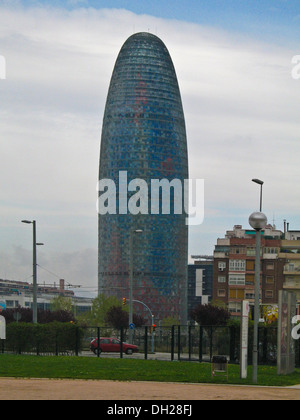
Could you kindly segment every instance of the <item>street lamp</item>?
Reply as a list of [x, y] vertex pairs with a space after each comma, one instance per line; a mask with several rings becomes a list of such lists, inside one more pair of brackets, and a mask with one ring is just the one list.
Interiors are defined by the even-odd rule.
[[133, 320], [133, 238], [135, 234], [138, 234], [143, 233], [143, 229], [138, 229], [130, 231], [129, 245], [130, 261], [129, 290], [129, 339], [129, 343], [132, 344], [133, 338], [133, 332], [132, 328]]
[[262, 212], [262, 186], [264, 183], [264, 182], [258, 179], [252, 179], [252, 182], [259, 184], [261, 186], [260, 191], [260, 212]]
[[22, 220], [22, 223], [31, 224], [33, 225], [33, 323], [37, 323], [37, 269], [36, 246], [39, 245], [45, 245], [42, 243], [37, 243], [36, 240], [36, 222], [35, 220], [31, 221], [27, 220]]
[[255, 291], [254, 314], [254, 327], [253, 350], [253, 373], [252, 378], [254, 383], [257, 383], [258, 346], [258, 334], [259, 312], [260, 285], [260, 259], [261, 237], [261, 230], [264, 229], [267, 223], [267, 217], [261, 212], [262, 204], [262, 188], [263, 182], [257, 179], [251, 180], [261, 185], [260, 208], [260, 212], [255, 212], [250, 215], [249, 219], [249, 223], [252, 228], [256, 230], [256, 248], [255, 271]]

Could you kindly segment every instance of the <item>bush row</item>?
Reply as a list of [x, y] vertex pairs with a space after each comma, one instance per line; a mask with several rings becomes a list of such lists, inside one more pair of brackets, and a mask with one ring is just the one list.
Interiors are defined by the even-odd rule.
[[53, 322], [46, 324], [34, 324], [18, 322], [7, 324], [6, 333], [6, 340], [2, 340], [2, 351], [8, 352], [9, 351], [16, 353], [33, 353], [37, 354], [48, 353], [58, 354], [67, 353], [73, 353], [78, 354], [82, 348], [83, 331], [76, 325], [72, 323], [67, 323]]

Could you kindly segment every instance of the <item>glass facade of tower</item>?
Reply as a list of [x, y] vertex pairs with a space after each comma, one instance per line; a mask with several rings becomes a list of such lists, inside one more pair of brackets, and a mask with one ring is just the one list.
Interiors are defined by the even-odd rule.
[[[181, 322], [186, 322], [187, 298], [187, 275], [188, 231], [182, 198], [182, 213], [173, 211], [178, 192], [170, 188], [170, 214], [164, 214], [161, 204], [162, 190], [159, 201], [159, 213], [154, 215], [152, 209], [151, 180], [180, 180], [184, 186], [184, 179], [188, 179], [188, 163], [185, 124], [180, 94], [175, 70], [167, 48], [159, 38], [149, 33], [139, 33], [130, 37], [123, 46], [117, 59], [110, 84], [103, 121], [101, 147], [99, 180], [108, 179], [113, 180], [116, 186], [116, 214], [110, 213], [99, 215], [99, 293], [118, 296], [120, 299], [129, 297], [129, 274], [130, 256], [132, 255], [134, 276], [133, 285], [133, 299], [142, 302], [150, 308], [155, 317], [156, 322], [170, 316], [179, 318]], [[135, 179], [143, 180], [148, 187], [147, 195], [136, 199], [136, 207], [147, 201], [148, 207], [135, 214], [124, 208], [124, 196], [120, 195], [124, 188], [128, 188], [127, 201], [136, 195], [138, 188], [133, 188], [130, 182]], [[137, 301], [134, 305], [134, 312], [142, 314], [149, 324], [148, 314]], [[133, 245], [130, 251], [130, 234], [133, 239]], [[134, 232], [137, 228], [144, 231], [138, 234]], [[120, 172], [124, 181], [120, 185]]]

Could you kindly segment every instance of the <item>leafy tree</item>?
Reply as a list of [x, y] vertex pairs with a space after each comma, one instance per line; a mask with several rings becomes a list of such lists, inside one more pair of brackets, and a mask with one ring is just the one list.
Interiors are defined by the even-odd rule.
[[[119, 306], [114, 306], [109, 309], [109, 310], [106, 315], [105, 320], [106, 324], [107, 324], [115, 328], [119, 328], [123, 327], [127, 329], [129, 320], [128, 317], [128, 312], [124, 310]], [[133, 323], [134, 323], [136, 327], [140, 327], [144, 325], [145, 325], [145, 321], [143, 317], [139, 315], [135, 314], [133, 314]]]
[[122, 302], [117, 298], [113, 296], [107, 297], [103, 294], [99, 294], [93, 301], [91, 311], [81, 315], [78, 317], [82, 323], [85, 323], [92, 326], [105, 326], [105, 318], [107, 313], [111, 307], [116, 306], [121, 306]]
[[72, 299], [67, 297], [62, 296], [58, 296], [51, 300], [50, 305], [51, 311], [59, 311], [63, 310], [68, 312], [72, 312]]
[[179, 319], [180, 318], [176, 317], [169, 316], [165, 318], [162, 321], [161, 325], [164, 327], [171, 327], [173, 325], [178, 325], [180, 324]]
[[141, 315], [135, 314], [133, 312], [133, 323], [134, 323], [136, 327], [141, 327], [146, 325], [146, 321], [145, 320]]
[[115, 328], [127, 327], [128, 325], [128, 313], [123, 310], [120, 306], [112, 306], [108, 311], [106, 314], [105, 319], [105, 324], [107, 324]]
[[191, 312], [191, 318], [199, 324], [203, 326], [225, 325], [230, 318], [230, 313], [226, 309], [208, 304], [203, 305], [201, 304], [194, 308]]

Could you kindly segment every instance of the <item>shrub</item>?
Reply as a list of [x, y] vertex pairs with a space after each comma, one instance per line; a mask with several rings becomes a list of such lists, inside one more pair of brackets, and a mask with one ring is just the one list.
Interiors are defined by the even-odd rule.
[[[37, 314], [38, 324], [45, 324], [50, 323], [56, 321], [64, 323], [64, 322], [68, 322], [75, 321], [74, 315], [68, 311], [62, 310], [53, 311], [47, 310], [38, 309]], [[14, 309], [6, 309], [1, 312], [1, 314], [6, 320], [6, 324], [8, 324], [16, 321], [14, 314], [18, 313], [20, 317], [20, 323], [32, 323], [33, 313], [32, 309], [26, 308], [16, 308]]]
[[20, 354], [25, 352], [44, 353], [52, 353], [56, 354], [68, 352], [76, 353], [82, 349], [83, 330], [73, 323], [66, 323], [54, 322], [46, 324], [32, 324], [28, 323], [14, 322], [7, 325], [5, 345], [6, 350], [9, 350]]

